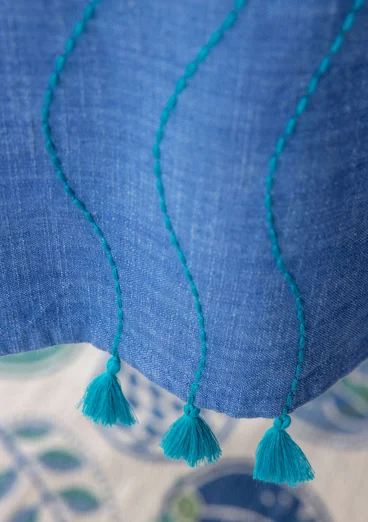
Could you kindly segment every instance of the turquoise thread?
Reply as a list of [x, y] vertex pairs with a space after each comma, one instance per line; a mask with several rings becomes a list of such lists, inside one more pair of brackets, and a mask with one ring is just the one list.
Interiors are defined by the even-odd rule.
[[[305, 330], [303, 306], [297, 285], [294, 279], [287, 270], [278, 245], [277, 234], [274, 225], [274, 219], [271, 193], [278, 160], [285, 146], [288, 137], [294, 132], [297, 119], [305, 110], [310, 96], [315, 90], [321, 77], [329, 67], [331, 57], [341, 46], [344, 34], [351, 29], [355, 19], [356, 12], [363, 4], [365, 0], [355, 0], [352, 10], [348, 14], [338, 35], [331, 46], [329, 52], [322, 60], [316, 74], [311, 80], [306, 94], [298, 103], [295, 114], [288, 120], [284, 134], [279, 140], [275, 153], [271, 158], [269, 175], [266, 180], [266, 214], [273, 253], [278, 267], [282, 273], [296, 299], [297, 316], [300, 324], [299, 328], [300, 338], [299, 343], [298, 362], [291, 388], [286, 400], [286, 405], [283, 411], [283, 418], [287, 415], [288, 406], [291, 404], [301, 370], [301, 364], [304, 358], [305, 338]], [[230, 29], [237, 17], [237, 12], [244, 7], [246, 0], [236, 0], [234, 9], [227, 17], [219, 29], [213, 33], [208, 42], [198, 53], [194, 61], [188, 65], [182, 78], [178, 80], [174, 91], [160, 117], [161, 124], [156, 134], [156, 141], [153, 152], [155, 159], [154, 172], [160, 182], [156, 185], [160, 196], [160, 206], [163, 213], [166, 227], [171, 233], [171, 240], [177, 252], [184, 269], [185, 276], [191, 285], [191, 289], [195, 302], [200, 330], [201, 343], [201, 360], [190, 390], [188, 404], [193, 404], [206, 357], [206, 334], [202, 309], [195, 283], [187, 265], [186, 259], [172, 226], [167, 210], [163, 185], [161, 179], [160, 156], [160, 144], [163, 138], [165, 126], [177, 102], [177, 95], [181, 93], [187, 85], [187, 80], [195, 74], [200, 63], [205, 60], [211, 50], [221, 39], [226, 31]], [[76, 41], [85, 29], [86, 24], [92, 17], [99, 0], [94, 0], [87, 5], [84, 12], [83, 20], [77, 23], [73, 31], [73, 37], [68, 39], [65, 45], [65, 54], [57, 58], [54, 71], [49, 77], [49, 87], [45, 94], [44, 105], [42, 109], [43, 130], [45, 138], [45, 146], [49, 153], [57, 175], [63, 185], [66, 192], [73, 202], [83, 213], [85, 217], [92, 225], [96, 233], [100, 238], [113, 273], [117, 297], [118, 313], [118, 325], [111, 354], [117, 355], [117, 350], [120, 340], [123, 324], [123, 315], [121, 293], [118, 272], [109, 244], [94, 218], [70, 186], [62, 170], [61, 162], [56, 153], [49, 121], [49, 112], [53, 97], [53, 92], [56, 87], [68, 56], [74, 49]]]
[[109, 426], [120, 424], [131, 426], [138, 422], [134, 412], [124, 395], [117, 375], [120, 370], [121, 362], [118, 353], [118, 348], [122, 333], [124, 316], [122, 306], [121, 290], [118, 271], [109, 243], [92, 215], [86, 208], [84, 204], [76, 195], [63, 172], [61, 162], [57, 155], [52, 138], [51, 128], [49, 122], [50, 108], [53, 97], [53, 92], [57, 85], [68, 56], [75, 47], [76, 41], [84, 31], [88, 22], [92, 17], [99, 0], [95, 0], [86, 5], [84, 12], [83, 19], [74, 26], [72, 37], [68, 39], [64, 48], [66, 52], [56, 59], [54, 72], [49, 77], [48, 88], [44, 97], [44, 105], [42, 109], [42, 125], [46, 148], [49, 153], [57, 175], [63, 185], [65, 191], [72, 200], [74, 204], [83, 214], [101, 240], [102, 246], [106, 253], [108, 262], [111, 267], [115, 285], [118, 321], [117, 327], [111, 351], [112, 355], [106, 364], [106, 371], [92, 380], [88, 386], [83, 397], [78, 406], [82, 408], [83, 415], [104, 426]]
[[316, 89], [321, 78], [329, 67], [332, 57], [340, 48], [343, 42], [344, 34], [350, 30], [355, 20], [357, 11], [363, 6], [365, 0], [355, 0], [350, 12], [347, 15], [338, 34], [334, 40], [328, 52], [322, 59], [316, 72], [312, 77], [308, 85], [306, 94], [298, 101], [295, 112], [289, 119], [286, 124], [284, 133], [278, 140], [276, 144], [275, 151], [270, 160], [269, 169], [269, 173], [266, 179], [266, 192], [265, 199], [266, 217], [272, 250], [278, 269], [280, 270], [289, 286], [291, 292], [295, 299], [296, 308], [299, 325], [299, 337], [298, 360], [295, 371], [295, 376], [292, 382], [290, 390], [286, 398], [285, 404], [280, 418], [285, 420], [288, 416], [288, 412], [293, 400], [298, 383], [305, 355], [305, 350], [306, 338], [304, 308], [298, 287], [294, 278], [287, 269], [284, 261], [282, 258], [275, 227], [275, 218], [273, 210], [272, 193], [275, 173], [277, 169], [278, 161], [287, 143], [289, 137], [294, 133], [297, 120], [305, 111], [310, 97]]
[[70, 185], [62, 169], [61, 161], [56, 152], [55, 146], [52, 140], [52, 133], [49, 119], [50, 115], [50, 108], [52, 103], [54, 91], [60, 79], [60, 75], [66, 64], [68, 57], [72, 52], [78, 39], [85, 30], [88, 23], [94, 16], [96, 6], [100, 3], [100, 0], [93, 0], [87, 4], [84, 10], [83, 17], [73, 28], [72, 35], [67, 41], [64, 47], [65, 53], [56, 58], [55, 69], [51, 74], [49, 78], [48, 87], [44, 97], [44, 104], [42, 108], [42, 126], [45, 139], [45, 145], [56, 171], [57, 176], [61, 182], [67, 195], [70, 197], [74, 204], [83, 214], [85, 218], [92, 226], [94, 230], [101, 240], [102, 246], [106, 253], [108, 262], [111, 267], [115, 284], [116, 300], [118, 311], [118, 323], [112, 347], [111, 352], [114, 357], [118, 356], [118, 348], [120, 341], [123, 328], [123, 322], [124, 316], [122, 306], [122, 295], [118, 271], [115, 260], [112, 254], [110, 246], [105, 236], [95, 220], [94, 216], [89, 212], [84, 204], [78, 197]]
[[186, 258], [173, 227], [167, 208], [164, 186], [162, 179], [160, 159], [161, 151], [161, 142], [164, 134], [164, 130], [169, 118], [175, 107], [178, 100], [178, 95], [183, 92], [187, 85], [187, 81], [196, 74], [199, 66], [207, 57], [211, 51], [219, 42], [227, 31], [232, 27], [236, 20], [239, 12], [246, 4], [246, 0], [235, 0], [233, 10], [226, 16], [224, 21], [219, 28], [212, 33], [207, 42], [198, 52], [193, 61], [189, 62], [185, 69], [183, 76], [177, 81], [174, 90], [160, 116], [160, 125], [156, 133], [156, 140], [152, 148], [153, 156], [155, 160], [153, 168], [153, 171], [157, 179], [156, 185], [160, 200], [160, 207], [164, 217], [164, 222], [166, 227], [170, 234], [170, 239], [172, 244], [176, 250], [180, 261], [183, 267], [185, 276], [190, 285], [190, 289], [193, 297], [200, 331], [201, 347], [201, 358], [194, 380], [191, 385], [188, 400], [188, 405], [193, 405], [195, 400], [196, 395], [203, 370], [205, 366], [207, 350], [207, 337], [203, 312], [197, 288], [188, 266]]

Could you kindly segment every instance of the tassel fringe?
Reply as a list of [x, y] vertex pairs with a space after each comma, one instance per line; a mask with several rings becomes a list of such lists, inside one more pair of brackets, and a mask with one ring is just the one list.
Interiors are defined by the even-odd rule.
[[296, 487], [300, 484], [314, 479], [314, 472], [307, 458], [301, 449], [293, 440], [285, 430], [290, 425], [291, 421], [290, 417], [288, 415], [274, 419], [274, 426], [267, 430], [259, 444], [256, 453], [256, 461], [253, 478], [266, 482], [272, 482], [277, 484], [281, 484], [285, 483], [292, 487]]
[[106, 426], [111, 426], [119, 424], [130, 426], [138, 422], [133, 410], [122, 392], [120, 382], [116, 375], [120, 371], [121, 363], [119, 357], [113, 356], [108, 360], [105, 373], [101, 374], [91, 381], [87, 388], [84, 396], [78, 405], [82, 410], [83, 415], [89, 418], [94, 422]]
[[175, 460], [184, 460], [191, 467], [195, 467], [201, 463], [208, 464], [217, 461], [220, 457], [222, 452], [218, 441], [210, 428], [203, 418], [199, 414], [201, 410], [188, 403], [184, 408], [184, 415], [173, 423], [163, 437], [160, 445], [163, 450], [166, 457]]

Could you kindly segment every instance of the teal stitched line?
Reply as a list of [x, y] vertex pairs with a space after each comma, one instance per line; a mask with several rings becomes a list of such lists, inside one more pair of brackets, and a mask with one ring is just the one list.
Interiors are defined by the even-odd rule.
[[52, 133], [49, 119], [50, 115], [50, 109], [55, 89], [58, 83], [60, 75], [64, 68], [68, 57], [72, 52], [80, 35], [84, 32], [87, 24], [92, 18], [94, 14], [96, 6], [100, 3], [100, 0], [95, 0], [88, 3], [84, 10], [83, 18], [75, 25], [71, 36], [66, 42], [64, 49], [64, 53], [59, 56], [56, 60], [55, 68], [49, 78], [48, 88], [45, 93], [44, 104], [42, 110], [42, 124], [46, 147], [56, 171], [57, 176], [63, 185], [65, 191], [72, 200], [74, 204], [83, 214], [101, 240], [103, 248], [107, 255], [108, 261], [112, 269], [117, 299], [118, 313], [118, 323], [116, 332], [111, 350], [112, 356], [118, 356], [118, 346], [120, 342], [123, 325], [122, 295], [121, 290], [118, 271], [115, 260], [112, 254], [110, 246], [104, 234], [97, 224], [95, 219], [91, 213], [87, 210], [85, 205], [77, 196], [75, 192], [70, 185], [63, 171], [61, 162], [56, 152], [55, 146], [52, 140]]
[[303, 305], [298, 287], [294, 278], [287, 269], [284, 261], [282, 258], [274, 223], [275, 219], [273, 210], [272, 191], [274, 180], [274, 175], [277, 169], [278, 161], [285, 147], [288, 138], [294, 133], [297, 120], [305, 111], [310, 97], [316, 89], [320, 79], [327, 70], [330, 64], [332, 56], [339, 50], [343, 42], [344, 34], [350, 30], [354, 22], [358, 10], [362, 7], [364, 0], [355, 0], [351, 9], [347, 15], [338, 34], [332, 44], [328, 52], [322, 59], [316, 72], [312, 77], [308, 85], [306, 94], [298, 101], [294, 114], [288, 120], [283, 134], [277, 141], [274, 153], [270, 160], [269, 173], [266, 179], [266, 194], [265, 198], [266, 216], [272, 248], [272, 252], [279, 270], [280, 270], [288, 284], [291, 292], [295, 297], [297, 316], [299, 323], [299, 339], [298, 360], [295, 372], [295, 376], [292, 382], [281, 417], [285, 418], [292, 403], [294, 394], [297, 387], [298, 381], [300, 375], [305, 353], [306, 336], [305, 333], [305, 319]]
[[202, 307], [196, 285], [188, 266], [187, 261], [176, 234], [169, 216], [166, 203], [164, 187], [162, 179], [160, 158], [161, 152], [161, 143], [163, 139], [165, 127], [177, 103], [179, 96], [187, 86], [187, 81], [194, 76], [200, 63], [204, 62], [211, 51], [219, 42], [227, 31], [231, 28], [237, 19], [239, 11], [245, 6], [247, 0], [235, 0], [233, 9], [226, 17], [223, 23], [217, 30], [213, 32], [206, 44], [200, 49], [193, 61], [189, 62], [182, 77], [181, 76], [177, 82], [173, 93], [169, 98], [164, 109], [161, 114], [160, 119], [160, 125], [156, 133], [156, 140], [153, 146], [152, 150], [155, 161], [153, 170], [157, 179], [156, 186], [159, 194], [161, 211], [163, 212], [165, 225], [170, 235], [171, 242], [176, 250], [180, 261], [184, 269], [185, 276], [190, 286], [191, 292], [193, 296], [200, 330], [201, 348], [201, 358], [194, 380], [191, 385], [188, 400], [188, 404], [193, 405], [197, 391], [202, 372], [205, 366], [207, 349], [207, 337]]

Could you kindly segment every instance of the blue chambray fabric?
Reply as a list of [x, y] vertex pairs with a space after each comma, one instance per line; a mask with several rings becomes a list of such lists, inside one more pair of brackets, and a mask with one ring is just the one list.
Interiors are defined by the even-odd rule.
[[[208, 358], [197, 396], [197, 405], [241, 417], [272, 417], [280, 413], [294, 374], [297, 357], [298, 329], [293, 297], [274, 264], [265, 224], [264, 187], [269, 158], [279, 135], [351, 6], [351, 0], [274, 0], [270, 2], [251, 0], [234, 26], [200, 69], [181, 97], [163, 140], [163, 172], [169, 210], [199, 290], [208, 329]], [[94, 216], [110, 242], [117, 261], [124, 294], [125, 327], [121, 349], [122, 358], [157, 383], [185, 400], [199, 361], [199, 334], [192, 296], [162, 220], [152, 170], [152, 146], [161, 110], [185, 66], [232, 7], [232, 0], [132, 1], [103, 0], [62, 75], [51, 117], [56, 146], [72, 186]], [[88, 341], [106, 351], [111, 346], [117, 320], [113, 279], [98, 237], [63, 191], [44, 148], [40, 119], [43, 96], [54, 61], [85, 5], [80, 0], [1, 0], [0, 33], [0, 220], [0, 353], [4, 354], [37, 349], [51, 345]], [[275, 183], [275, 212], [285, 261], [298, 282], [305, 305], [307, 333], [306, 359], [292, 408], [313, 399], [368, 356], [368, 270], [368, 178], [366, 173], [368, 122], [368, 10], [365, 5], [300, 121], [296, 132], [285, 149]]]

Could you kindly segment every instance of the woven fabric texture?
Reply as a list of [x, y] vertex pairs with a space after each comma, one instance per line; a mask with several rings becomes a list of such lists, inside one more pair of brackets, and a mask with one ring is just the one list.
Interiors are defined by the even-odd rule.
[[[169, 211], [200, 295], [208, 333], [208, 353], [195, 404], [238, 417], [271, 417], [280, 415], [296, 369], [298, 346], [298, 326], [294, 299], [274, 263], [268, 237], [264, 206], [265, 184], [269, 160], [277, 140], [353, 3], [349, 0], [302, 0], [265, 2], [250, 0], [236, 23], [202, 66], [182, 96], [168, 125], [162, 145], [162, 169]], [[232, 8], [233, 0], [131, 1], [103, 0], [67, 65], [54, 99], [51, 120], [56, 147], [71, 185], [90, 210], [109, 241], [120, 272], [125, 322], [120, 351], [122, 358], [153, 381], [185, 400], [200, 358], [198, 327], [193, 301], [179, 261], [163, 225], [152, 169], [152, 147], [161, 112], [184, 68]], [[117, 319], [113, 279], [101, 244], [88, 223], [65, 195], [44, 147], [40, 114], [46, 85], [56, 57], [83, 11], [84, 3], [78, 0], [2, 0], [0, 23], [0, 74], [2, 90], [0, 101], [0, 278], [0, 354], [15, 353], [63, 343], [89, 342], [106, 351], [111, 347]], [[298, 283], [305, 309], [306, 341], [305, 359], [292, 409], [316, 397], [368, 356], [368, 270], [368, 180], [366, 169], [368, 150], [368, 71], [365, 63], [368, 44], [368, 9], [364, 5], [312, 98], [280, 160], [274, 187], [274, 207], [284, 261]]]

